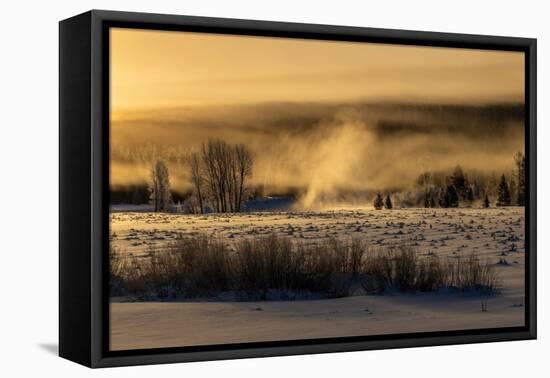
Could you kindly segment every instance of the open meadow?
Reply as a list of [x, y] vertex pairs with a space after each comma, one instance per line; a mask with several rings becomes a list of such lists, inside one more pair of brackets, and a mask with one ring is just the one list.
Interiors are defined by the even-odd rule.
[[420, 261], [437, 257], [443, 261], [466, 260], [472, 255], [490, 267], [496, 278], [496, 288], [490, 293], [444, 287], [425, 292], [390, 290], [374, 293], [365, 292], [364, 286], [351, 284], [347, 295], [329, 296], [291, 292], [261, 298], [236, 296], [231, 290], [220, 291], [215, 295], [174, 296], [136, 295], [120, 293], [111, 297], [111, 346], [113, 350], [243, 342], [435, 331], [519, 326], [523, 326], [524, 276], [525, 266], [524, 207], [478, 209], [474, 208], [434, 209], [413, 208], [388, 210], [356, 209], [351, 210], [256, 212], [233, 214], [209, 214], [197, 215], [139, 212], [112, 212], [111, 217], [111, 245], [123, 259], [130, 256], [135, 261], [145, 261], [163, 253], [180, 238], [204, 236], [222, 242], [230, 250], [245, 240], [257, 240], [275, 234], [297, 245], [321, 245], [327, 241], [339, 240], [344, 243], [354, 240], [366, 245], [366, 256], [378, 249], [405, 245], [414, 248]]

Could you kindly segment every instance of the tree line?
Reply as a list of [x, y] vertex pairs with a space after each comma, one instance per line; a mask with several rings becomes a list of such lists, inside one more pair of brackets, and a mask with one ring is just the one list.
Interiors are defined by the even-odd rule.
[[[221, 140], [211, 140], [202, 144], [200, 151], [192, 153], [188, 160], [188, 167], [193, 187], [193, 191], [188, 201], [188, 211], [194, 213], [204, 213], [208, 210], [224, 213], [242, 211], [245, 202], [250, 194], [249, 182], [252, 173], [253, 161], [250, 151], [243, 144], [231, 145]], [[152, 165], [149, 183], [149, 198], [155, 212], [162, 212], [169, 211], [172, 203], [170, 188], [170, 175], [165, 161], [161, 159], [155, 159]]]
[[[242, 211], [245, 203], [252, 194], [250, 183], [253, 161], [250, 151], [243, 144], [231, 145], [221, 140], [209, 140], [187, 158], [189, 174], [194, 189], [186, 201], [187, 212], [201, 214], [209, 211], [225, 213]], [[526, 185], [526, 166], [524, 153], [519, 152], [514, 155], [515, 171], [508, 177], [503, 173], [498, 180], [495, 176], [483, 179], [478, 177], [470, 178], [460, 165], [456, 166], [450, 175], [443, 176], [429, 172], [421, 173], [415, 183], [417, 189], [414, 194], [408, 193], [406, 198], [401, 193], [393, 194], [398, 197], [396, 202], [402, 207], [411, 207], [422, 206], [426, 208], [450, 208], [462, 206], [470, 206], [476, 201], [484, 207], [517, 205], [525, 207]], [[170, 189], [170, 175], [166, 162], [161, 159], [155, 159], [152, 164], [150, 178], [148, 185], [149, 199], [156, 212], [169, 211], [173, 201]], [[394, 205], [390, 192], [383, 197], [379, 192], [374, 198], [373, 205], [375, 209], [392, 209]]]
[[[441, 177], [429, 172], [422, 173], [417, 179], [415, 185], [417, 189], [416, 194], [409, 194], [407, 198], [400, 198], [400, 206], [406, 207], [422, 206], [426, 208], [432, 208], [436, 207], [449, 208], [464, 206], [470, 206], [476, 201], [480, 201], [482, 206], [486, 208], [494, 205], [499, 207], [512, 205], [525, 206], [526, 186], [526, 179], [525, 172], [526, 168], [525, 157], [523, 153], [519, 152], [514, 155], [515, 170], [508, 179], [504, 173], [498, 179], [494, 176], [483, 181], [478, 178], [472, 180], [458, 164], [450, 175]], [[390, 194], [387, 194], [385, 201], [379, 192], [374, 199], [373, 204], [374, 208], [379, 210], [383, 208], [391, 209], [393, 206]]]

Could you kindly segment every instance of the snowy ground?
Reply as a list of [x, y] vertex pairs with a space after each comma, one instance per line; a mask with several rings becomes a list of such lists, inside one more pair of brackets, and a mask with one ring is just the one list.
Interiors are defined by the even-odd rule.
[[501, 293], [488, 299], [488, 312], [481, 312], [481, 297], [472, 294], [442, 293], [407, 295], [358, 296], [336, 299], [266, 302], [151, 302], [121, 303], [115, 300], [111, 305], [111, 346], [112, 350], [308, 338], [497, 327], [522, 326], [524, 317], [524, 208], [499, 208], [495, 209], [457, 209], [347, 210], [316, 212], [259, 212], [234, 215], [194, 215], [120, 212], [111, 214], [111, 242], [121, 252], [145, 257], [154, 248], [162, 248], [180, 233], [191, 235], [201, 233], [224, 238], [229, 242], [276, 232], [300, 242], [314, 243], [324, 238], [362, 238], [369, 244], [382, 246], [406, 242], [417, 246], [421, 253], [452, 257], [474, 253], [494, 263], [501, 285]]
[[335, 299], [303, 301], [174, 303], [111, 303], [111, 350], [117, 350], [263, 341], [418, 332], [516, 326], [523, 325], [522, 296], [510, 295], [488, 299], [488, 312], [481, 312], [480, 300], [478, 296], [454, 294], [420, 294], [416, 295], [377, 296], [359, 296]]

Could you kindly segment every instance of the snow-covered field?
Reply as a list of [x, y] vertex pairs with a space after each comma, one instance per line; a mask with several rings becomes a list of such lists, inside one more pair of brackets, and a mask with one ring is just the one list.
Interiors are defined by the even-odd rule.
[[421, 254], [454, 257], [473, 253], [495, 264], [501, 287], [499, 294], [487, 298], [487, 312], [481, 312], [481, 296], [470, 293], [435, 293], [356, 296], [336, 299], [290, 301], [230, 302], [197, 301], [191, 302], [143, 302], [125, 303], [121, 299], [111, 302], [111, 346], [112, 350], [328, 337], [517, 326], [522, 326], [524, 321], [524, 208], [512, 207], [484, 209], [406, 209], [377, 211], [369, 209], [340, 210], [317, 212], [261, 212], [234, 214], [185, 215], [138, 212], [119, 212], [111, 214], [111, 242], [120, 252], [143, 256], [166, 245], [181, 233], [191, 235], [202, 233], [234, 242], [242, 238], [253, 238], [275, 232], [290, 237], [298, 242], [315, 243], [325, 238], [361, 238], [371, 245], [383, 246], [406, 243], [417, 246]]

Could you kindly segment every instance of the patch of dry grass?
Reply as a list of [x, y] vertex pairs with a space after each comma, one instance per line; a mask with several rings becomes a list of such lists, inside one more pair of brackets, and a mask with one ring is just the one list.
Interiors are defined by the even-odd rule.
[[447, 286], [460, 290], [476, 290], [486, 293], [493, 293], [497, 287], [497, 278], [493, 266], [480, 260], [474, 255], [464, 259], [440, 259], [434, 256], [422, 258], [414, 247], [406, 246], [373, 248], [358, 240], [352, 240], [347, 243], [333, 239], [313, 245], [293, 243], [289, 238], [273, 235], [239, 241], [232, 247], [221, 240], [204, 236], [180, 237], [165, 250], [150, 251], [149, 257], [124, 256], [116, 250], [111, 250], [111, 296], [131, 295], [164, 299], [170, 297], [214, 297], [229, 291], [239, 294], [242, 299], [267, 299], [269, 293], [311, 293], [329, 297], [341, 297], [351, 295], [354, 287], [361, 286], [365, 293], [380, 293], [390, 290], [398, 290], [403, 292], [436, 291]]

